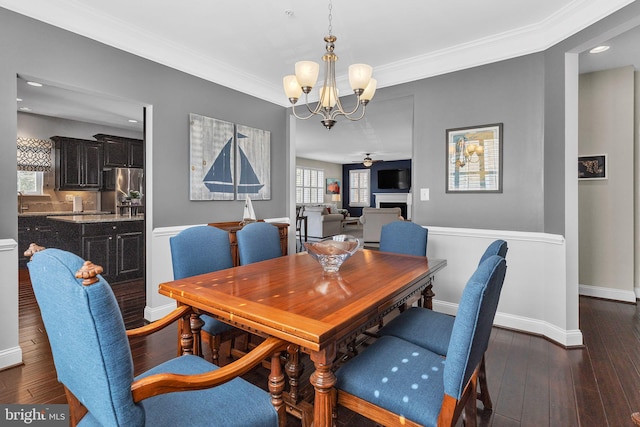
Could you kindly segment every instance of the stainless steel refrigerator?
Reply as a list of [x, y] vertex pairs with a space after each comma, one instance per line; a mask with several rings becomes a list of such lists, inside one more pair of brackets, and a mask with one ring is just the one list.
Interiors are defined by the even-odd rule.
[[144, 170], [139, 168], [112, 168], [114, 169], [104, 170], [103, 183], [103, 189], [101, 192], [101, 210], [123, 215], [134, 215], [144, 213]]

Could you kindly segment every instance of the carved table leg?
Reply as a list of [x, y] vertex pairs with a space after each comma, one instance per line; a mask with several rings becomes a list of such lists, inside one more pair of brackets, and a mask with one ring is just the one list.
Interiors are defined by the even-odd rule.
[[[200, 319], [199, 314], [191, 314], [190, 321], [190, 326], [191, 332], [193, 336], [193, 354], [203, 357], [202, 345], [201, 336], [201, 329], [204, 324], [204, 321]], [[212, 356], [214, 363], [216, 363], [218, 357], [217, 350], [215, 355], [214, 353]]]
[[310, 381], [315, 390], [314, 411], [314, 427], [331, 427], [333, 424], [333, 409], [335, 405], [335, 391], [334, 386], [336, 382], [336, 378], [332, 370], [332, 361], [335, 357], [335, 348], [324, 352], [313, 354], [312, 357], [316, 370], [310, 377]]
[[299, 400], [298, 389], [299, 379], [303, 371], [303, 367], [299, 362], [299, 346], [291, 344], [286, 348], [289, 356], [285, 366], [285, 370], [289, 379], [289, 397], [292, 403], [297, 404]]
[[432, 309], [432, 300], [435, 295], [433, 291], [433, 278], [429, 278], [429, 282], [423, 292], [423, 307], [428, 309]]
[[286, 409], [283, 400], [283, 392], [285, 383], [284, 376], [279, 358], [280, 358], [280, 352], [275, 352], [271, 358], [271, 369], [269, 377], [269, 389], [271, 396], [271, 401], [278, 414], [279, 424], [280, 427], [285, 427], [286, 423]]
[[312, 425], [313, 407], [310, 402], [304, 400], [303, 393], [301, 393], [299, 380], [304, 370], [304, 366], [300, 361], [299, 355], [300, 353], [299, 346], [290, 343], [287, 348], [288, 358], [285, 364], [285, 371], [289, 379], [289, 391], [284, 393], [284, 397], [287, 411], [288, 412], [301, 420], [302, 427], [309, 427]]

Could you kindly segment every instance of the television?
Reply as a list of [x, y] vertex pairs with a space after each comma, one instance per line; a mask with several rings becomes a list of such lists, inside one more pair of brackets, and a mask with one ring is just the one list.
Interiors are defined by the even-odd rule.
[[411, 188], [411, 173], [410, 169], [380, 169], [378, 172], [378, 189], [397, 189], [402, 190]]

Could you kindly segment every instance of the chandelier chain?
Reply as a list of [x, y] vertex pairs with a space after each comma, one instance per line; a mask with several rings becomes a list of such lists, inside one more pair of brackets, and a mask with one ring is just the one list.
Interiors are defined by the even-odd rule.
[[328, 18], [329, 22], [328, 31], [328, 35], [331, 36], [332, 34], [332, 3], [330, 0], [329, 3], [328, 7], [329, 13]]

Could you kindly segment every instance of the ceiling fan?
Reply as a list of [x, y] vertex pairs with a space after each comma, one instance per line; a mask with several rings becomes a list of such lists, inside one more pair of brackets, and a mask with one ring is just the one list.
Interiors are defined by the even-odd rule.
[[373, 160], [370, 156], [371, 153], [366, 153], [366, 154], [365, 158], [361, 161], [352, 161], [355, 163], [362, 163], [365, 167], [369, 167], [372, 166], [373, 163], [381, 162], [384, 160]]

